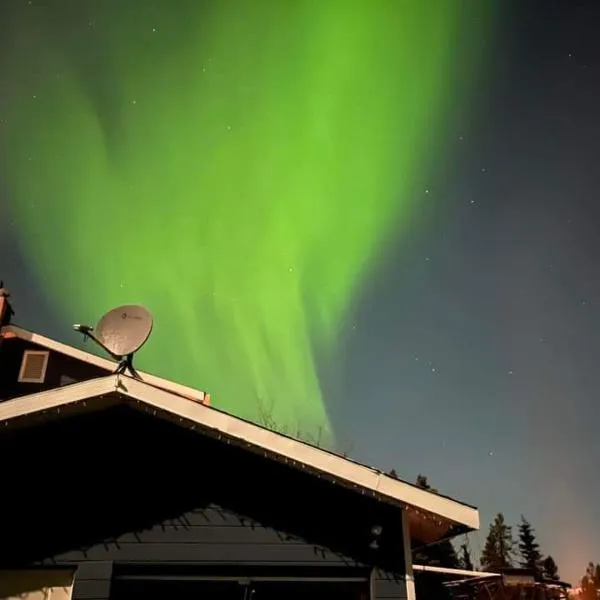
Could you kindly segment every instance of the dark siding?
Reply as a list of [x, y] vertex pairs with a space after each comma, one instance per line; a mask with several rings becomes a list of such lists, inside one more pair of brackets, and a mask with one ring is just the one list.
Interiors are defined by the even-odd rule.
[[[385, 571], [403, 571], [401, 519], [398, 509], [232, 445], [122, 406], [92, 415], [73, 417], [28, 431], [5, 433], [0, 439], [0, 455], [14, 457], [2, 479], [11, 486], [5, 514], [11, 515], [0, 544], [0, 564], [60, 563], [80, 565], [74, 592], [75, 598], [107, 598], [113, 566], [125, 563], [165, 565], [251, 566], [355, 569], [377, 567]], [[376, 575], [372, 586], [380, 598], [404, 598], [404, 584], [392, 582], [384, 575]], [[383, 528], [378, 551], [370, 548], [371, 529], [376, 524]], [[39, 447], [40, 455], [31, 454]]]
[[57, 562], [97, 561], [176, 563], [246, 564], [263, 563], [282, 565], [298, 563], [309, 566], [336, 565], [354, 565], [352, 558], [337, 554], [289, 534], [258, 524], [246, 516], [242, 516], [214, 505], [188, 512], [177, 518], [166, 520], [148, 529], [125, 533], [82, 550], [74, 550], [55, 556]]
[[375, 570], [373, 578], [373, 597], [378, 600], [389, 599], [403, 599], [407, 598], [406, 583], [403, 576], [398, 574], [395, 575], [381, 570]]
[[78, 566], [73, 589], [73, 600], [108, 600], [110, 596], [110, 590], [113, 567], [112, 561], [77, 561]]
[[10, 338], [0, 341], [0, 401], [16, 397], [40, 392], [60, 387], [65, 384], [83, 381], [107, 375], [108, 371], [78, 360], [63, 354], [51, 351], [44, 382], [40, 384], [34, 383], [18, 383], [18, 376], [24, 352], [28, 350], [46, 350], [48, 349], [18, 338]]

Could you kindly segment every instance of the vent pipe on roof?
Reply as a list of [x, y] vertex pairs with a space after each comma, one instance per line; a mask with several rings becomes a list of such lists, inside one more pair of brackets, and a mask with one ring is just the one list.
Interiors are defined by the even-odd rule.
[[0, 280], [0, 327], [10, 324], [11, 317], [15, 314], [8, 300], [10, 294], [4, 286], [3, 281]]

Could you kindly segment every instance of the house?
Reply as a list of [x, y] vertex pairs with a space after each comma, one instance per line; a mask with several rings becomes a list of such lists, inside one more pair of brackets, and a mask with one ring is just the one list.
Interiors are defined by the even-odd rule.
[[0, 541], [0, 597], [41, 598], [50, 589], [53, 599], [195, 598], [272, 600], [279, 597], [348, 600], [415, 598], [411, 550], [479, 528], [478, 509], [425, 490], [348, 459], [209, 407], [208, 394], [141, 372], [136, 377], [115, 373], [115, 363], [11, 324], [7, 293], [0, 289], [0, 440], [2, 519]]

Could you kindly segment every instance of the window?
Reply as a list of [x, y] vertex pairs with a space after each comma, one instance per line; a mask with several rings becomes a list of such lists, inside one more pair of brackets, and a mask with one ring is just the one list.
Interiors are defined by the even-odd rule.
[[18, 377], [18, 382], [25, 383], [44, 383], [49, 357], [49, 351], [34, 351], [28, 350], [24, 352]]

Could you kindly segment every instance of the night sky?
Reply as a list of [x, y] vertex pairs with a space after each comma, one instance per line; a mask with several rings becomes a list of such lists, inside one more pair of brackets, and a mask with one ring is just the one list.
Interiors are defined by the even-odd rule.
[[[431, 144], [426, 171], [412, 193], [414, 212], [409, 226], [381, 247], [338, 334], [337, 351], [318, 362], [321, 387], [341, 449], [359, 459], [413, 480], [421, 472], [440, 491], [481, 508], [482, 532], [470, 540], [477, 557], [491, 517], [500, 510], [515, 526], [522, 513], [534, 524], [544, 553], [555, 556], [561, 576], [573, 582], [582, 575], [589, 560], [600, 561], [600, 480], [597, 475], [600, 450], [596, 397], [599, 381], [597, 333], [600, 322], [600, 284], [597, 277], [600, 171], [596, 166], [600, 150], [600, 7], [597, 1], [506, 1], [485, 28], [476, 2], [462, 17], [464, 29], [472, 33], [468, 54], [457, 52], [456, 61], [470, 61], [469, 68], [457, 64], [452, 77], [457, 100]], [[57, 314], [56, 302], [25, 249], [30, 242], [16, 228], [10, 186], [0, 179], [0, 274], [12, 292], [17, 324], [71, 343], [76, 339], [66, 326], [81, 319]], [[0, 7], [0, 33], [27, 3], [10, 0]], [[11, 151], [2, 139], [3, 112], [8, 109], [0, 78], [0, 142], [4, 153]], [[64, 36], [77, 24], [64, 18]], [[52, 27], [61, 27], [61, 19], [53, 18]]]

